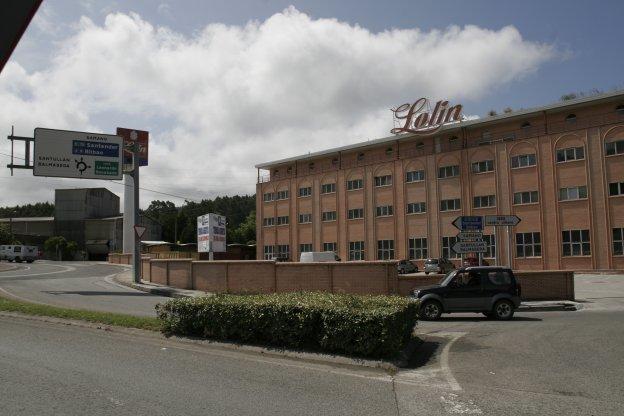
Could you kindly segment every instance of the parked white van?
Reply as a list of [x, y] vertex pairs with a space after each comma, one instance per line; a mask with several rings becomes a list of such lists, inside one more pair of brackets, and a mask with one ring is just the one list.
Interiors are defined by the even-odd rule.
[[35, 246], [13, 245], [8, 245], [4, 246], [0, 246], [0, 259], [5, 260], [12, 262], [14, 261], [20, 263], [24, 261], [31, 263], [37, 258], [38, 252], [38, 248]]
[[328, 251], [326, 252], [302, 252], [300, 255], [300, 262], [337, 262], [341, 259], [332, 251]]

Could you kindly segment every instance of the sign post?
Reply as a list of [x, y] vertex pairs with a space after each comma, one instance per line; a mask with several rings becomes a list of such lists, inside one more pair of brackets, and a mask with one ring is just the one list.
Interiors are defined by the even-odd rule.
[[[512, 246], [511, 227], [513, 227], [520, 223], [521, 219], [515, 215], [486, 215], [485, 218], [485, 226], [493, 226], [496, 231], [496, 227], [503, 227], [503, 226], [507, 228], [507, 237], [508, 241], [507, 246], [507, 258], [508, 267], [512, 268], [513, 259], [512, 252]], [[498, 254], [497, 259], [498, 261]]]
[[226, 252], [226, 216], [210, 213], [205, 215], [197, 217], [197, 245], [199, 253], [205, 252], [209, 252], [209, 260], [214, 260], [214, 252]]

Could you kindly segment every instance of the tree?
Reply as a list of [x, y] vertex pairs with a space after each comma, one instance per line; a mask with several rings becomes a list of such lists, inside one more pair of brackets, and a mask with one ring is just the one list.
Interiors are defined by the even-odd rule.
[[44, 202], [42, 203], [28, 204], [21, 206], [18, 205], [13, 207], [0, 207], [0, 218], [19, 217], [48, 217], [54, 215], [54, 204]]
[[44, 244], [44, 250], [49, 256], [58, 260], [72, 260], [78, 248], [77, 244], [73, 241], [68, 242], [64, 237], [60, 236], [54, 236], [47, 239]]
[[4, 245], [8, 244], [12, 244], [14, 240], [14, 238], [9, 228], [4, 224], [0, 224], [0, 244]]
[[240, 224], [240, 226], [227, 233], [229, 234], [227, 237], [228, 243], [255, 244], [256, 236], [256, 214], [253, 210], [246, 218], [244, 222]]
[[493, 110], [488, 111], [487, 115], [490, 116], [496, 116], [497, 114], [496, 110], [495, 110], [491, 109]]

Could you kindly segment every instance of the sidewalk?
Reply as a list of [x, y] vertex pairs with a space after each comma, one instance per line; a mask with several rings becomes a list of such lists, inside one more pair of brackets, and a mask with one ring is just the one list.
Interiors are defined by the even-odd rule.
[[209, 293], [196, 290], [185, 290], [157, 284], [144, 282], [138, 284], [133, 282], [132, 270], [128, 270], [115, 276], [113, 280], [120, 284], [155, 295], [175, 298], [186, 297], [197, 297], [210, 295]]

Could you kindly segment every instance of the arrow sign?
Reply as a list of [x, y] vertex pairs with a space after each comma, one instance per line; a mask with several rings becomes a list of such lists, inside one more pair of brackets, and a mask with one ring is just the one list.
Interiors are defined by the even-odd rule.
[[452, 224], [457, 228], [462, 231], [479, 231], [483, 229], [483, 216], [460, 216], [455, 219]]
[[143, 236], [146, 230], [146, 227], [138, 225], [135, 225], [134, 228], [136, 234], [139, 239]]
[[482, 253], [487, 251], [486, 244], [484, 241], [460, 241], [455, 243], [452, 248], [457, 254], [474, 253]]
[[483, 234], [482, 232], [468, 231], [461, 231], [461, 232], [457, 234], [457, 238], [461, 241], [477, 241], [482, 240]]
[[514, 215], [486, 215], [485, 218], [485, 226], [515, 226], [522, 220], [518, 216]]

